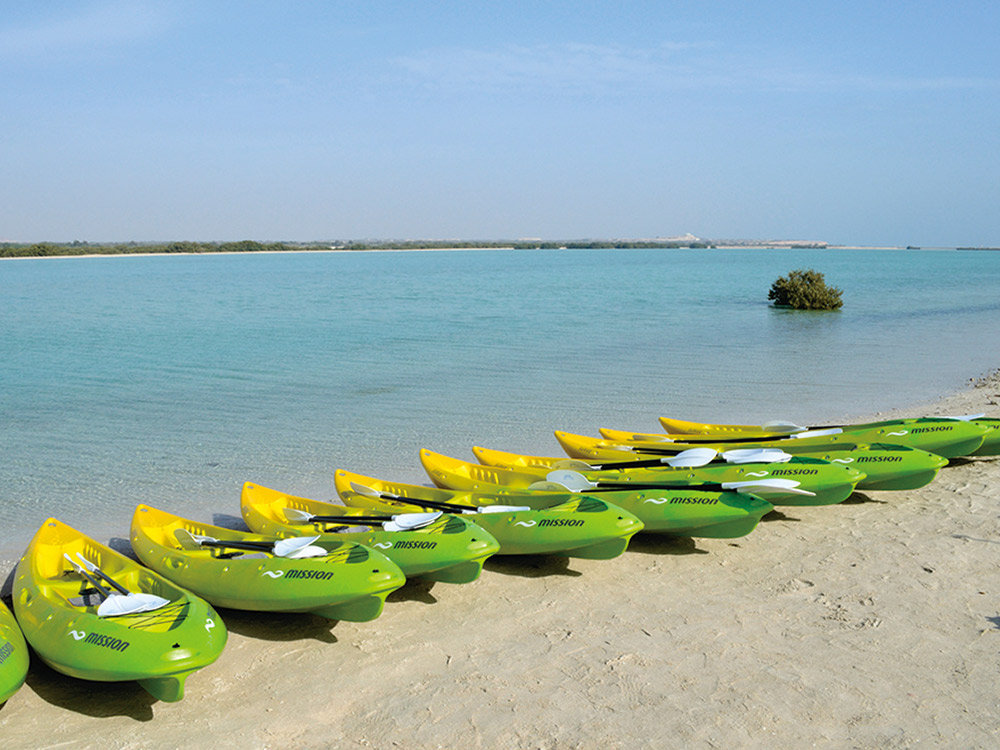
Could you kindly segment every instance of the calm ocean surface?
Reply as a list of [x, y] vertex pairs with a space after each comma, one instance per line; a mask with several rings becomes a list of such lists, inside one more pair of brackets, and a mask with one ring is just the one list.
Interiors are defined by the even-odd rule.
[[[593, 435], [603, 426], [656, 432], [658, 415], [754, 423], [777, 417], [814, 422], [929, 401], [1000, 364], [1000, 253], [943, 251], [673, 250], [566, 250], [336, 253], [0, 260], [0, 561], [14, 561], [43, 520], [52, 514], [104, 541], [126, 536], [132, 511], [139, 501], [199, 519], [230, 524], [239, 516], [239, 490], [245, 480], [320, 499], [334, 496], [332, 473], [338, 467], [391, 479], [425, 483], [416, 453], [421, 446], [471, 460], [472, 444], [556, 456], [555, 428]], [[794, 268], [814, 267], [844, 291], [845, 309], [836, 313], [797, 313], [772, 309], [765, 299], [772, 280]]]

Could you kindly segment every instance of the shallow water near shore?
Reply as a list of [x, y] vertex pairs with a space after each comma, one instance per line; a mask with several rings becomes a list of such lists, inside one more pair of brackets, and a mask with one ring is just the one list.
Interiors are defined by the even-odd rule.
[[[140, 502], [203, 520], [236, 523], [241, 483], [251, 481], [311, 497], [331, 498], [335, 467], [423, 484], [417, 451], [423, 447], [469, 459], [472, 444], [537, 454], [558, 454], [553, 428], [594, 435], [600, 426], [656, 431], [659, 414], [715, 421], [760, 422], [774, 417], [815, 423], [930, 401], [995, 366], [1000, 336], [1000, 254], [987, 252], [834, 250], [567, 250], [338, 253], [16, 260], [0, 263], [0, 456], [0, 561], [13, 561], [46, 516], [54, 515], [101, 540], [126, 536], [133, 508]], [[832, 314], [775, 310], [765, 300], [771, 281], [793, 269], [814, 267], [844, 291], [844, 309]]]

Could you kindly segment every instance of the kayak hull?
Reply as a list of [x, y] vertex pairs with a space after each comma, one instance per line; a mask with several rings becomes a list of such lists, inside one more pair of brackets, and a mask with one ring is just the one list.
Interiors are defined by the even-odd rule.
[[[916, 455], [889, 450], [881, 452], [872, 450], [866, 455], [854, 456], [857, 466], [866, 473], [866, 478], [859, 483], [858, 488], [869, 491], [901, 491], [918, 489], [931, 483], [938, 475], [940, 469], [947, 465], [948, 459], [942, 456], [918, 449], [911, 449]], [[833, 456], [835, 452], [811, 454], [821, 458], [828, 455]], [[838, 458], [831, 457], [826, 460], [834, 461]], [[898, 458], [899, 464], [891, 463]]]
[[[734, 538], [746, 535], [755, 529], [761, 517], [772, 511], [774, 506], [762, 498], [730, 491], [716, 492], [696, 490], [674, 490], [665, 489], [656, 491], [631, 490], [601, 493], [601, 498], [627, 509], [643, 522], [645, 531], [692, 537], [717, 538]], [[472, 451], [482, 465], [514, 469], [528, 467], [556, 469], [568, 459], [517, 454], [474, 446]], [[636, 456], [636, 460], [643, 460], [644, 456]]]
[[[527, 555], [550, 554], [589, 559], [609, 559], [624, 552], [632, 536], [644, 527], [637, 517], [618, 506], [600, 499], [569, 495], [543, 504], [536, 503], [531, 509], [507, 512], [485, 512], [467, 516], [497, 539], [500, 546], [499, 555]], [[391, 500], [393, 496], [415, 501], [441, 502], [482, 507], [494, 505], [530, 506], [518, 498], [495, 495], [472, 497], [468, 494], [407, 484], [388, 482], [338, 469], [335, 473], [335, 483], [339, 496], [347, 505], [383, 513], [411, 512], [421, 506]], [[368, 495], [354, 490], [359, 486], [372, 491]], [[388, 495], [385, 499], [374, 494]]]
[[978, 418], [971, 421], [982, 428], [987, 432], [985, 433], [983, 445], [971, 454], [973, 456], [991, 456], [1000, 455], [1000, 418]]
[[387, 595], [405, 583], [403, 572], [385, 556], [364, 546], [341, 540], [317, 542], [329, 555], [296, 559], [261, 553], [246, 553], [233, 548], [204, 547], [200, 549], [186, 549], [177, 542], [179, 532], [211, 537], [228, 542], [275, 542], [273, 537], [245, 533], [193, 521], [141, 504], [134, 513], [131, 526], [131, 544], [136, 554], [145, 565], [218, 606], [249, 611], [311, 613], [338, 620], [367, 621], [379, 615]]
[[616, 538], [592, 544], [575, 550], [575, 554], [566, 556], [571, 557], [575, 557], [580, 559], [603, 560], [613, 559], [619, 556], [627, 550], [630, 539]]
[[[706, 483], [723, 483], [775, 478], [791, 479], [800, 483], [798, 488], [814, 493], [810, 496], [794, 494], [767, 494], [766, 499], [776, 505], [804, 506], [836, 504], [846, 500], [864, 478], [864, 472], [850, 467], [804, 456], [796, 456], [786, 463], [763, 464], [709, 464], [695, 468], [660, 467], [585, 471], [580, 472], [589, 480], [601, 483], [613, 482], [618, 483], [655, 484], [676, 487]], [[610, 446], [605, 441], [557, 432], [556, 437], [570, 456], [601, 462], [622, 460], [622, 456], [635, 456], [633, 447]], [[524, 469], [544, 473], [546, 469]]]
[[[624, 509], [642, 521], [643, 531], [693, 537], [732, 538], [746, 535], [755, 528], [761, 517], [773, 509], [773, 505], [759, 498], [732, 492], [718, 492], [662, 490], [656, 491], [626, 490], [601, 494], [600, 499]], [[565, 491], [518, 491], [494, 484], [491, 491], [469, 491], [392, 483], [383, 483], [390, 493], [402, 494], [412, 491], [419, 492], [424, 499], [458, 502], [477, 506], [495, 504], [523, 505], [538, 509], [550, 508], [582, 497], [595, 496]], [[386, 501], [377, 501], [385, 504], [382, 510], [398, 510], [400, 506]], [[459, 461], [428, 452], [440, 460]], [[448, 473], [442, 473], [439, 478], [446, 481]], [[729, 531], [733, 536], [723, 536]]]
[[837, 472], [826, 471], [819, 466], [806, 469], [772, 469], [765, 465], [750, 465], [736, 467], [722, 467], [708, 471], [691, 471], [680, 474], [659, 469], [653, 470], [636, 469], [592, 472], [584, 474], [587, 479], [600, 483], [611, 482], [642, 485], [660, 485], [675, 488], [689, 485], [696, 486], [705, 483], [735, 482], [771, 478], [791, 478], [802, 482], [801, 488], [812, 493], [811, 495], [781, 494], [768, 494], [769, 502], [781, 506], [818, 506], [838, 504], [847, 499], [855, 490], [857, 482], [852, 470], [826, 465]]
[[675, 490], [666, 489], [604, 493], [600, 496], [628, 508], [643, 521], [647, 532], [676, 536], [703, 538], [736, 538], [745, 536], [754, 530], [762, 517], [775, 509], [773, 504], [759, 497], [732, 492], [715, 492], [692, 490]]
[[[908, 418], [838, 426], [844, 439], [860, 443], [892, 443], [920, 449], [949, 458], [953, 458], [971, 455], [982, 449], [988, 434], [992, 433], [992, 426], [971, 421], [956, 419], [926, 418]], [[795, 440], [794, 434], [784, 431], [765, 430], [758, 426], [731, 424], [698, 423], [661, 417], [660, 421], [667, 433], [715, 438], [746, 439], [772, 439]], [[1000, 450], [1000, 434], [994, 438], [991, 434], [989, 450]]]
[[24, 684], [29, 664], [29, 656], [27, 644], [13, 614], [4, 604], [0, 601], [0, 705], [9, 699]]
[[[181, 700], [187, 676], [217, 660], [228, 637], [222, 620], [207, 602], [168, 580], [52, 518], [47, 520], [32, 540], [14, 575], [14, 611], [27, 641], [39, 657], [53, 669], [69, 676], [95, 681], [136, 681], [151, 694], [164, 702]], [[65, 560], [64, 556], [81, 554], [131, 591], [165, 598], [168, 604], [153, 610], [111, 617], [97, 615], [98, 600], [90, 583]]]
[[407, 531], [386, 531], [377, 526], [365, 531], [337, 532], [338, 523], [293, 524], [286, 520], [285, 509], [301, 510], [314, 515], [366, 515], [360, 510], [295, 496], [246, 482], [241, 495], [241, 513], [248, 527], [255, 532], [280, 538], [319, 534], [322, 541], [351, 541], [379, 551], [399, 567], [407, 578], [416, 577], [447, 583], [468, 583], [479, 578], [484, 561], [499, 550], [499, 544], [493, 536], [479, 526], [458, 516], [445, 515], [427, 526]]
[[[853, 469], [801, 458], [810, 465], [768, 467], [760, 464], [729, 465], [683, 469], [664, 468], [582, 472], [589, 481], [622, 485], [616, 490], [632, 492], [654, 484], [656, 489], [698, 490], [699, 485], [771, 477], [782, 477], [802, 481], [802, 488], [815, 493], [810, 497], [782, 491], [765, 498], [772, 505], [827, 505], [841, 502], [850, 496], [863, 473]], [[498, 490], [524, 492], [534, 483], [544, 482], [550, 469], [539, 467], [511, 469], [473, 464], [432, 452], [425, 449], [420, 452], [422, 464], [433, 482], [438, 486], [470, 491], [490, 492]], [[604, 488], [597, 488], [589, 493], [604, 497]], [[629, 484], [639, 485], [630, 489]]]
[[734, 447], [749, 449], [780, 449], [789, 454], [811, 457], [857, 468], [866, 474], [856, 487], [862, 490], [910, 490], [924, 486], [932, 481], [941, 469], [948, 464], [948, 459], [937, 454], [900, 445], [884, 444], [855, 444], [844, 442], [842, 437], [817, 438], [814, 442], [799, 440], [781, 442], [764, 440], [757, 442], [729, 444], [723, 442], [691, 443], [664, 440], [664, 436], [602, 429], [603, 440], [557, 432], [557, 437], [568, 453], [589, 451], [597, 455], [599, 446], [610, 449], [603, 456], [608, 460], [629, 460], [615, 451], [625, 447], [636, 460], [648, 459], [659, 452], [678, 452], [695, 447], [709, 447], [721, 452]]

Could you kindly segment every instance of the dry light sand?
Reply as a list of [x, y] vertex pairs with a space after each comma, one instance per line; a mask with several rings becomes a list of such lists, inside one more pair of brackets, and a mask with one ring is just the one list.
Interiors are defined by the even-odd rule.
[[[134, 683], [104, 684], [75, 681], [34, 662], [25, 687], [0, 710], [0, 747], [15, 748], [390, 748], [895, 748], [926, 747], [993, 748], [1000, 745], [1000, 458], [953, 461], [929, 487], [910, 492], [857, 494], [840, 506], [786, 509], [769, 515], [751, 535], [737, 540], [671, 540], [643, 534], [615, 561], [579, 561], [552, 557], [495, 559], [473, 585], [411, 583], [391, 596], [382, 616], [371, 624], [335, 623], [309, 616], [271, 616], [222, 610], [231, 640], [219, 661], [188, 679], [186, 699], [176, 704], [157, 703]], [[1000, 380], [995, 375], [940, 403], [908, 410], [906, 414], [1000, 413]]]

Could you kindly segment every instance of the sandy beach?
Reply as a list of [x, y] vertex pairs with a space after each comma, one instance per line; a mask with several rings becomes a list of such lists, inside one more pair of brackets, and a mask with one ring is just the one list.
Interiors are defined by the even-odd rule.
[[[931, 485], [916, 491], [857, 494], [838, 507], [788, 508], [771, 514], [748, 537], [732, 540], [673, 540], [640, 534], [625, 554], [611, 561], [583, 561], [552, 557], [491, 559], [479, 581], [464, 586], [411, 582], [390, 597], [382, 617], [371, 623], [332, 623], [317, 617], [263, 615], [222, 610], [231, 640], [219, 661], [189, 678], [184, 701], [158, 704], [135, 683], [105, 684], [75, 681], [34, 662], [26, 684], [0, 711], [0, 736], [4, 748], [161, 748], [219, 746], [245, 748], [441, 748], [828, 747], [832, 748], [995, 747], [998, 741], [1000, 617], [1000, 461], [992, 457], [953, 461]], [[936, 404], [915, 406], [899, 415], [1000, 413], [1000, 378], [995, 374]]]

